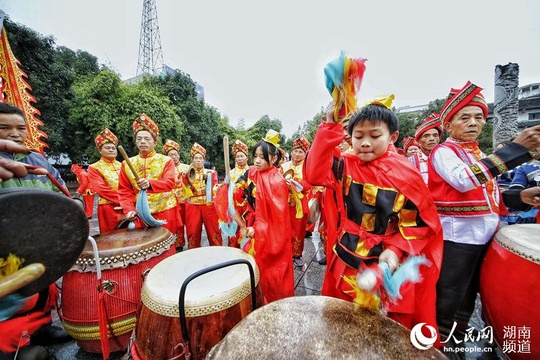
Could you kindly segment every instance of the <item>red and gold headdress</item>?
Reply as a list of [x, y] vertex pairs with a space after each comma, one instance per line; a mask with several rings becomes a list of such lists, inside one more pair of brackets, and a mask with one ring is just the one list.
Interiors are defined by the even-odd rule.
[[163, 152], [167, 155], [169, 151], [173, 150], [180, 151], [180, 145], [176, 142], [172, 140], [168, 139], [167, 139], [163, 147]]
[[248, 156], [248, 150], [249, 152], [248, 146], [239, 140], [236, 140], [233, 145], [232, 148], [232, 152], [235, 156], [236, 154], [236, 153], [240, 151], [241, 152]]
[[144, 114], [140, 114], [133, 124], [133, 134], [136, 135], [138, 131], [145, 130], [147, 131], [151, 134], [156, 142], [159, 135], [159, 130], [157, 124], [147, 115], [143, 113]]
[[42, 153], [48, 145], [41, 138], [48, 138], [45, 132], [38, 128], [43, 126], [43, 122], [36, 117], [40, 114], [39, 110], [32, 106], [32, 103], [36, 103], [36, 99], [28, 92], [33, 88], [26, 82], [27, 74], [19, 68], [20, 63], [15, 57], [11, 50], [7, 37], [7, 33], [3, 25], [3, 15], [0, 10], [0, 26], [1, 30], [0, 35], [0, 101], [10, 104], [19, 108], [24, 112], [26, 119], [27, 135], [26, 140], [24, 145], [30, 149]]
[[308, 151], [310, 147], [310, 143], [309, 142], [304, 136], [301, 136], [293, 140], [292, 150], [293, 149], [299, 148], [301, 149], [305, 152], [307, 152]]
[[440, 118], [440, 114], [434, 113], [431, 114], [431, 115], [426, 118], [424, 122], [419, 125], [416, 129], [415, 134], [415, 139], [418, 140], [422, 135], [424, 133], [429, 130], [434, 129], [438, 131], [440, 137], [442, 134], [442, 128]]
[[408, 136], [403, 139], [403, 149], [405, 154], [405, 156], [407, 151], [410, 146], [416, 146], [419, 148], [420, 148], [420, 144], [416, 141], [414, 137], [412, 137]]
[[205, 159], [206, 157], [206, 151], [204, 147], [203, 147], [199, 144], [195, 142], [192, 147], [190, 151], [191, 158], [192, 158], [197, 154], [201, 154]]
[[111, 132], [108, 128], [106, 128], [100, 132], [96, 137], [95, 140], [95, 144], [98, 149], [103, 145], [106, 143], [112, 143], [115, 145], [119, 144], [118, 143], [118, 139], [115, 135], [115, 134]]
[[487, 104], [481, 92], [484, 89], [468, 81], [462, 89], [451, 89], [445, 104], [441, 112], [440, 117], [442, 124], [450, 121], [455, 114], [465, 106], [477, 106], [481, 108], [486, 119], [488, 115], [488, 109]]

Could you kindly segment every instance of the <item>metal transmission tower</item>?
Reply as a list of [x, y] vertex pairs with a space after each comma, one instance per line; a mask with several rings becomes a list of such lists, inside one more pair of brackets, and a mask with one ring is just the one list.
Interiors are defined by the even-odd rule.
[[156, 3], [155, 0], [143, 0], [143, 12], [142, 16], [139, 49], [137, 71], [137, 75], [148, 74], [154, 74], [156, 70], [163, 67], [163, 57], [158, 23]]

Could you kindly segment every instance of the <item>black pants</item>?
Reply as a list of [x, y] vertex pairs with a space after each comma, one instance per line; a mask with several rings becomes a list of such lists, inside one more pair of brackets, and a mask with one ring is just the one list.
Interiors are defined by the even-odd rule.
[[481, 266], [489, 243], [485, 245], [480, 245], [462, 244], [449, 241], [444, 241], [444, 248], [442, 264], [440, 276], [437, 285], [437, 299], [436, 304], [437, 322], [442, 339], [448, 336], [452, 328], [454, 321], [456, 321], [458, 331], [463, 331], [468, 327], [468, 323], [475, 307], [475, 302], [479, 288], [479, 278]]

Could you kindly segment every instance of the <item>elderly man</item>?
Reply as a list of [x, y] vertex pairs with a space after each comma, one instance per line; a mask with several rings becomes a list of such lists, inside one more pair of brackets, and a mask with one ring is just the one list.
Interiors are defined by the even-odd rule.
[[434, 147], [430, 152], [428, 168], [429, 177], [428, 182], [442, 224], [444, 236], [444, 246], [442, 266], [437, 286], [437, 323], [442, 337], [449, 337], [452, 333], [458, 339], [463, 336], [474, 308], [479, 285], [479, 274], [483, 257], [488, 245], [499, 226], [500, 191], [495, 180], [496, 176], [531, 159], [530, 151], [540, 144], [540, 126], [529, 128], [520, 133], [511, 143], [487, 157], [479, 148], [476, 139], [480, 136], [488, 114], [488, 107], [481, 93], [482, 88], [468, 82], [460, 89], [451, 89], [440, 116], [443, 125], [449, 136], [446, 141]]
[[203, 223], [206, 230], [209, 244], [213, 246], [221, 246], [223, 242], [221, 234], [217, 212], [214, 205], [214, 189], [218, 183], [217, 175], [216, 171], [204, 168], [206, 157], [206, 149], [197, 143], [194, 143], [190, 151], [192, 162], [190, 172], [184, 180], [186, 185], [190, 187], [192, 194], [186, 198], [186, 230], [189, 249], [201, 247], [202, 229]]
[[118, 186], [121, 163], [116, 160], [117, 152], [118, 139], [114, 133], [108, 129], [103, 129], [96, 137], [94, 141], [97, 148], [101, 156], [100, 160], [92, 164], [88, 168], [89, 180], [94, 190], [98, 195], [98, 204], [97, 213], [100, 233], [102, 233], [115, 230], [120, 221], [121, 213], [118, 196]]
[[419, 171], [423, 178], [425, 183], [428, 184], [428, 167], [429, 155], [433, 148], [439, 143], [442, 133], [442, 129], [440, 121], [440, 115], [435, 113], [434, 113], [425, 119], [425, 121], [418, 126], [416, 130], [414, 140], [420, 146], [420, 151], [407, 157]]
[[181, 220], [181, 225], [178, 226], [177, 237], [175, 245], [177, 251], [182, 251], [185, 245], [185, 226], [186, 221], [185, 210], [185, 206], [186, 192], [181, 180], [182, 176], [186, 174], [189, 170], [189, 165], [185, 164], [180, 161], [180, 144], [167, 138], [163, 147], [163, 152], [172, 159], [175, 165], [176, 181], [176, 186], [174, 191], [177, 201], [178, 215]]
[[120, 205], [127, 219], [135, 220], [137, 228], [145, 225], [136, 210], [136, 199], [141, 189], [147, 190], [149, 207], [153, 218], [167, 221], [163, 226], [176, 235], [178, 226], [177, 201], [172, 191], [176, 185], [175, 170], [173, 160], [167, 156], [156, 153], [155, 148], [157, 144], [159, 133], [158, 125], [146, 114], [142, 114], [133, 122], [133, 133], [139, 154], [129, 159], [137, 174], [133, 174], [124, 160], [120, 168], [118, 189]]
[[[25, 141], [28, 135], [25, 116], [22, 110], [14, 106], [0, 102], [0, 189], [17, 188], [23, 187], [49, 190], [69, 195], [64, 182], [57, 171], [47, 160], [43, 155], [29, 150], [23, 151]], [[20, 348], [19, 357], [25, 357], [39, 359], [44, 359], [49, 357], [47, 349], [39, 345], [68, 341], [72, 338], [61, 328], [52, 325], [51, 311], [58, 298], [58, 292], [55, 282], [46, 289], [40, 292], [28, 307], [28, 311], [25, 315], [17, 314], [1, 322], [0, 327], [12, 329], [9, 336], [0, 339], [0, 358], [9, 357], [16, 355], [9, 353]], [[38, 170], [27, 169], [29, 166], [41, 168]]]

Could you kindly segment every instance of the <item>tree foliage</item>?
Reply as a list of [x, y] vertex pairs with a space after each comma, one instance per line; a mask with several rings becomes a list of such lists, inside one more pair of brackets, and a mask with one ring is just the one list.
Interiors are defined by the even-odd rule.
[[31, 92], [38, 102], [33, 105], [41, 112], [40, 118], [44, 124], [43, 130], [49, 137], [45, 139], [51, 153], [68, 152], [70, 145], [66, 135], [66, 126], [68, 122], [69, 106], [69, 101], [74, 97], [71, 86], [75, 80], [81, 77], [94, 75], [98, 73], [99, 69], [96, 57], [86, 52], [79, 50], [75, 52], [65, 47], [56, 47], [53, 36], [45, 37], [31, 29], [7, 20], [4, 23], [12, 51], [21, 64], [21, 68], [28, 76], [28, 82], [32, 88]]

